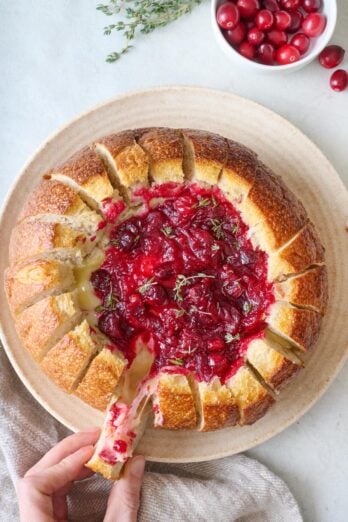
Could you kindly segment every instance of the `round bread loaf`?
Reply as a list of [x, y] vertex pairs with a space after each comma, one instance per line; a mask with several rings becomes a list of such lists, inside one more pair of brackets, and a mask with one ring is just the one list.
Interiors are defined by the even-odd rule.
[[4, 275], [7, 297], [19, 338], [47, 375], [59, 386], [101, 411], [108, 408], [102, 436], [89, 466], [110, 478], [117, 478], [122, 464], [131, 453], [140, 435], [146, 411], [151, 409], [155, 428], [213, 430], [227, 426], [251, 424], [263, 416], [275, 400], [279, 390], [302, 366], [301, 354], [310, 351], [317, 339], [328, 298], [327, 277], [323, 246], [302, 204], [281, 179], [262, 163], [254, 152], [238, 143], [209, 132], [188, 129], [146, 128], [121, 132], [98, 140], [44, 175], [27, 199], [12, 233], [9, 250], [10, 266]]

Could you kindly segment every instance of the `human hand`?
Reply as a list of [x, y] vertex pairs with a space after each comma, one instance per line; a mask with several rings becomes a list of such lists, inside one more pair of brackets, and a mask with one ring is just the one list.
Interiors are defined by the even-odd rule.
[[[35, 520], [35, 522], [64, 522], [68, 520], [68, 513], [66, 497], [72, 486], [74, 481], [82, 480], [92, 475], [92, 471], [83, 466], [91, 457], [94, 450], [93, 445], [97, 442], [100, 431], [97, 427], [90, 430], [72, 435], [63, 440], [54, 447], [19, 480], [17, 491], [19, 500], [20, 520], [24, 522]], [[129, 460], [125, 466], [122, 478], [113, 485], [109, 498], [104, 522], [136, 522], [139, 505], [140, 492], [145, 462], [144, 457], [138, 456]]]

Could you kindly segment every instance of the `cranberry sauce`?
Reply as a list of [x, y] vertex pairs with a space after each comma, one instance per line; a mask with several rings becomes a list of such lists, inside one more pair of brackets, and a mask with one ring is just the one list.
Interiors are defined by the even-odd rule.
[[[193, 184], [180, 185], [170, 183], [138, 191], [145, 202], [146, 209], [142, 214], [129, 218], [112, 229], [103, 265], [93, 273], [91, 279], [96, 294], [103, 302], [97, 310], [99, 327], [123, 352], [130, 363], [133, 359], [136, 340], [141, 337], [153, 340], [155, 355], [153, 371], [194, 372], [198, 379], [208, 381], [214, 376], [219, 376], [223, 381], [235, 372], [242, 363], [244, 353], [250, 339], [263, 333], [268, 306], [274, 301], [271, 283], [267, 283], [267, 255], [253, 246], [247, 236], [247, 228], [234, 208], [217, 188], [208, 190]], [[152, 209], [151, 200], [157, 202], [157, 206]]]

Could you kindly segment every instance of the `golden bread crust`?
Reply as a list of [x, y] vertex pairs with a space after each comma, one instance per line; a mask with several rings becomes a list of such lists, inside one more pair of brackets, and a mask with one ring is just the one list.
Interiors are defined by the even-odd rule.
[[108, 464], [101, 459], [95, 452], [92, 458], [84, 465], [93, 471], [101, 474], [105, 478], [111, 480], [119, 480], [120, 476], [124, 463], [117, 463], [113, 465]]
[[305, 271], [310, 267], [317, 264], [322, 264], [324, 261], [324, 249], [313, 224], [309, 221], [290, 242], [277, 252], [269, 256], [268, 267], [269, 279], [272, 281], [285, 275], [293, 274]]
[[161, 128], [148, 128], [150, 129], [136, 130], [135, 133], [139, 146], [144, 150], [148, 157], [149, 167], [149, 172], [152, 180], [157, 183], [162, 183], [171, 181], [180, 183], [184, 181], [183, 160], [183, 143], [177, 131], [173, 129]]
[[148, 177], [149, 163], [147, 154], [144, 151], [135, 141], [135, 135], [133, 131], [126, 131], [120, 133], [111, 135], [96, 142], [95, 146], [97, 151], [101, 156], [107, 169], [111, 179], [121, 193], [126, 189], [132, 188], [139, 184], [148, 185]]
[[227, 159], [228, 149], [227, 140], [220, 135], [204, 131], [197, 130], [183, 129], [182, 132], [184, 138], [185, 150], [185, 173], [187, 178], [193, 181], [204, 182], [212, 185], [217, 184], [219, 177]]
[[192, 429], [196, 427], [197, 419], [192, 391], [186, 376], [178, 374], [162, 373], [160, 376], [156, 392], [154, 396], [155, 426], [166, 429]]
[[91, 359], [98, 349], [95, 341], [91, 336], [90, 328], [87, 321], [83, 321], [80, 325], [62, 337], [62, 339], [54, 346], [42, 360], [41, 367], [48, 377], [66, 392], [71, 393], [76, 387], [79, 380], [86, 369]]
[[272, 305], [267, 321], [270, 327], [274, 332], [287, 339], [300, 349], [308, 352], [318, 339], [322, 318], [321, 314], [309, 309], [302, 309], [294, 307], [284, 302], [279, 301]]
[[43, 179], [31, 193], [29, 198], [27, 199], [19, 216], [19, 221], [28, 218], [46, 214], [63, 215], [69, 216], [72, 215], [79, 214], [89, 209], [77, 194], [69, 187], [57, 181]]
[[126, 365], [126, 361], [120, 352], [110, 350], [109, 348], [104, 348], [92, 361], [85, 375], [74, 392], [74, 394], [93, 407], [104, 411], [106, 408], [124, 370]]
[[285, 301], [296, 306], [310, 308], [324, 315], [326, 310], [328, 299], [328, 282], [327, 269], [325, 265], [320, 265], [294, 276], [288, 278], [283, 281], [275, 282], [274, 289], [276, 299]]
[[247, 425], [252, 424], [262, 417], [274, 402], [274, 399], [270, 393], [261, 384], [247, 366], [242, 366], [225, 384], [230, 388], [239, 408], [240, 416], [239, 425]]
[[59, 261], [46, 259], [48, 260], [37, 260], [18, 266], [8, 268], [5, 273], [5, 288], [9, 304], [13, 315], [17, 314], [27, 307], [49, 294], [53, 294], [70, 290], [74, 284], [74, 280], [73, 271], [70, 265], [60, 263]]
[[274, 175], [273, 172], [259, 161], [255, 180], [247, 196], [242, 202], [239, 207], [243, 218], [248, 226], [252, 228], [256, 239], [262, 249], [269, 253], [273, 252], [281, 247], [295, 236], [307, 222], [307, 214], [302, 204], [285, 185], [280, 177]]
[[55, 256], [59, 257], [59, 253], [63, 259], [70, 259], [72, 260], [81, 258], [81, 250], [87, 246], [84, 235], [80, 232], [75, 231], [69, 227], [59, 224], [35, 221], [31, 222], [26, 221], [22, 221], [12, 231], [9, 248], [9, 257], [11, 265], [16, 265], [32, 258], [47, 255], [51, 257]]
[[232, 426], [236, 425], [239, 419], [239, 410], [235, 400], [230, 389], [220, 383], [219, 379], [214, 379], [211, 383], [201, 382], [197, 382], [192, 379], [191, 383], [196, 401], [196, 407], [199, 419], [199, 431], [209, 431], [219, 429], [228, 426]]
[[293, 376], [298, 372], [302, 365], [293, 362], [284, 355], [269, 345], [266, 339], [255, 339], [249, 345], [247, 351], [247, 360], [260, 375], [265, 382], [275, 390], [277, 390], [282, 386]]
[[231, 140], [227, 140], [228, 148], [228, 152], [226, 164], [223, 168], [218, 184], [222, 191], [224, 192], [235, 202], [241, 203], [248, 194], [255, 180], [258, 163], [257, 155], [250, 149], [238, 143]]
[[77, 322], [81, 314], [77, 301], [77, 297], [76, 293], [71, 292], [57, 296], [49, 296], [26, 309], [22, 313], [17, 316], [15, 324], [17, 332], [25, 348], [30, 352], [34, 359], [40, 361], [47, 351], [72, 327], [74, 322]]
[[53, 179], [57, 179], [67, 184], [71, 184], [72, 187], [81, 192], [83, 196], [89, 198], [89, 203], [101, 208], [103, 200], [107, 198], [112, 198], [114, 194], [114, 190], [108, 176], [103, 163], [96, 152], [91, 147], [86, 147], [75, 154], [65, 162], [54, 169], [51, 170], [49, 174]]

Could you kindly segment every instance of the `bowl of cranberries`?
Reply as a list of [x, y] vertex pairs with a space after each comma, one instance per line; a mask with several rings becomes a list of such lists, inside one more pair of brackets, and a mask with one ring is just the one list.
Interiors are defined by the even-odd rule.
[[336, 0], [212, 0], [212, 19], [214, 33], [221, 48], [234, 62], [261, 72], [281, 72], [297, 70], [310, 62], [320, 54], [332, 36], [336, 24], [337, 14]]

